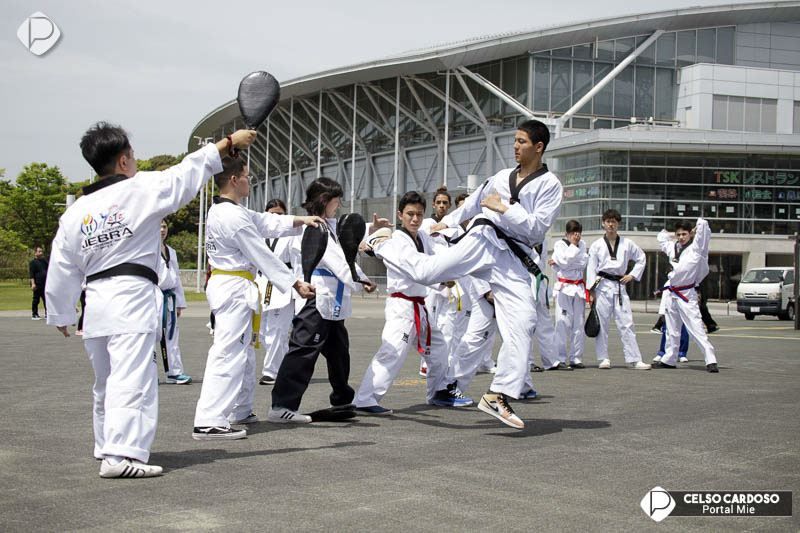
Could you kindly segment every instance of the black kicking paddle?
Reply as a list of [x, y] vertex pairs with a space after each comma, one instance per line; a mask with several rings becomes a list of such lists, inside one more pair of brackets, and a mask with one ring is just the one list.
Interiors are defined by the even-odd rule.
[[316, 227], [312, 226], [307, 226], [304, 231], [301, 243], [301, 265], [305, 283], [310, 282], [312, 274], [324, 255], [326, 249], [328, 237], [328, 229], [324, 224], [320, 224]]
[[264, 71], [257, 71], [249, 74], [242, 79], [239, 86], [237, 101], [246, 126], [250, 129], [257, 129], [261, 125], [278, 103], [280, 98], [280, 86], [277, 80], [270, 74]]
[[360, 281], [355, 268], [355, 260], [358, 253], [359, 246], [363, 239], [366, 233], [366, 223], [363, 217], [357, 213], [349, 213], [341, 216], [337, 224], [337, 235], [346, 260], [350, 268], [352, 277], [355, 283]]

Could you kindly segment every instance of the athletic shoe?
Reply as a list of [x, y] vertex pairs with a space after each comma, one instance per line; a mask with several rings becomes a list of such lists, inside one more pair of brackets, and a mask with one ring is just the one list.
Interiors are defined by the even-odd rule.
[[544, 370], [543, 368], [535, 364], [534, 364], [532, 365], [531, 366], [531, 372], [543, 372]]
[[192, 377], [184, 374], [180, 374], [178, 375], [171, 375], [173, 376], [167, 375], [166, 378], [166, 384], [190, 384], [192, 381]]
[[524, 429], [524, 423], [514, 412], [508, 403], [506, 396], [501, 393], [496, 393], [488, 392], [482, 396], [478, 405], [478, 409], [498, 419], [505, 424], [516, 429]]
[[658, 362], [653, 364], [651, 368], [662, 369], [674, 369], [678, 368], [676, 366], [667, 364], [660, 361]]
[[377, 416], [383, 416], [392, 415], [393, 411], [378, 405], [371, 405], [373, 406], [360, 407], [356, 407], [355, 410], [358, 414]]
[[264, 375], [259, 381], [259, 385], [274, 385], [276, 381], [276, 378], [268, 375]]
[[251, 412], [248, 416], [242, 419], [238, 420], [229, 420], [231, 424], [242, 425], [252, 424], [258, 422], [259, 420], [258, 416], [254, 413]]
[[105, 478], [140, 478], [161, 476], [163, 472], [162, 467], [158, 466], [145, 464], [138, 461], [127, 458], [113, 466], [106, 458], [102, 461], [99, 473], [100, 477]]
[[652, 362], [655, 363], [661, 362], [663, 356], [661, 355], [657, 355], [653, 358]]
[[83, 336], [84, 333], [83, 330], [79, 329], [80, 330], [76, 330], [75, 335], [78, 336]]
[[680, 356], [682, 357], [679, 357], [679, 362], [685, 363], [689, 362], [689, 361], [688, 357], [684, 356]]
[[565, 362], [560, 362], [555, 365], [547, 369], [549, 371], [556, 370], [560, 370], [569, 371], [573, 370], [572, 367], [568, 366]]
[[277, 407], [279, 408], [271, 408], [267, 416], [267, 421], [274, 423], [285, 423], [304, 424], [309, 423], [312, 421], [311, 417], [285, 408]]
[[392, 228], [380, 228], [367, 237], [365, 242], [366, 248], [365, 252], [369, 255], [374, 256], [376, 250], [383, 242], [392, 237]]
[[713, 363], [706, 365], [707, 372], [714, 373], [718, 373], [719, 371], [717, 363]]
[[661, 334], [663, 333], [660, 327], [653, 326], [650, 330], [652, 332], [657, 334]]
[[229, 427], [217, 426], [213, 426], [209, 427], [193, 427], [192, 439], [197, 440], [234, 440], [246, 438], [247, 434], [246, 429], [235, 430]]
[[474, 402], [471, 398], [464, 396], [455, 384], [448, 385], [447, 389], [436, 391], [433, 398], [427, 402], [428, 404], [443, 407], [453, 407], [458, 408], [471, 406]]
[[581, 360], [578, 359], [571, 361], [570, 366], [574, 369], [585, 369], [585, 365], [583, 364]]
[[37, 315], [33, 315], [31, 319], [34, 321], [38, 321], [41, 320], [41, 317]]
[[610, 369], [611, 365], [610, 360], [606, 358], [601, 361], [598, 366], [599, 369]]
[[707, 329], [707, 334], [710, 334], [715, 332], [719, 330], [719, 326], [715, 324], [714, 325], [708, 326]]
[[644, 363], [641, 361], [636, 361], [638, 362], [633, 362], [628, 364], [628, 367], [632, 369], [639, 370], [650, 370], [652, 365]]
[[534, 389], [530, 389], [526, 391], [522, 393], [521, 392], [519, 399], [522, 400], [531, 400], [538, 399], [538, 393]]

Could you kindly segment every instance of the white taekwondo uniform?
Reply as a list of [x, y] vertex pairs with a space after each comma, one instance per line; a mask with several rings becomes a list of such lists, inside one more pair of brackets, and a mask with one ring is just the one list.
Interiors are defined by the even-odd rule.
[[[355, 403], [358, 408], [378, 405], [401, 370], [409, 349], [413, 347], [427, 362], [427, 401], [431, 401], [437, 391], [446, 389], [453, 380], [449, 370], [447, 345], [443, 336], [431, 317], [425, 299], [428, 288], [412, 281], [391, 265], [387, 265], [387, 291], [389, 295], [385, 304], [385, 322], [381, 336], [382, 343], [367, 369], [357, 392]], [[432, 253], [431, 237], [422, 231], [417, 232], [418, 243], [414, 242], [409, 233], [401, 229], [387, 244], [402, 254]]]
[[[158, 407], [157, 370], [154, 354], [158, 324], [157, 302], [161, 297], [156, 272], [160, 258], [160, 224], [162, 219], [188, 203], [213, 174], [223, 170], [216, 145], [209, 145], [183, 158], [179, 164], [160, 172], [139, 172], [132, 178], [114, 175], [84, 187], [84, 194], [62, 215], [53, 245], [46, 286], [49, 325], [66, 326], [77, 323], [75, 304], [81, 292], [81, 285], [86, 277], [86, 307], [84, 329], [84, 344], [95, 372], [93, 417], [95, 440], [94, 457], [126, 457], [147, 463], [157, 424]], [[138, 268], [150, 273], [112, 275], [120, 270], [122, 264], [128, 273]]]
[[[282, 291], [274, 286], [261, 272], [256, 281], [262, 295], [262, 305], [261, 336], [266, 350], [262, 372], [262, 376], [276, 377], [281, 363], [288, 349], [289, 333], [295, 312], [295, 290]], [[267, 244], [279, 259], [292, 269], [299, 279], [302, 275], [298, 266], [291, 263], [291, 250], [293, 240], [299, 237], [292, 238], [279, 238], [269, 239]]]
[[[675, 254], [675, 247], [671, 246], [673, 254], [670, 258], [673, 269], [668, 275], [668, 281], [664, 290], [666, 297], [665, 313], [667, 328], [667, 339], [665, 353], [661, 360], [662, 363], [675, 366], [678, 355], [681, 325], [685, 325], [688, 332], [703, 351], [706, 365], [717, 362], [713, 345], [710, 343], [699, 311], [697, 287], [709, 273], [708, 258], [711, 233], [707, 220], [698, 217], [696, 224], [695, 235], [691, 243]], [[657, 237], [662, 244], [670, 238], [663, 230]], [[672, 261], [677, 257], [677, 262]]]
[[[533, 333], [537, 323], [536, 309], [529, 271], [503, 238], [490, 226], [477, 224], [477, 220], [488, 220], [518, 244], [528, 256], [533, 246], [543, 241], [546, 233], [559, 213], [563, 190], [558, 178], [544, 167], [527, 177], [517, 187], [516, 180], [517, 169], [504, 169], [489, 179], [482, 187], [469, 196], [461, 206], [441, 220], [449, 227], [455, 227], [463, 221], [477, 216], [472, 229], [444, 254], [405, 256], [388, 247], [385, 256], [381, 245], [376, 246], [375, 253], [388, 264], [392, 264], [416, 282], [427, 285], [472, 275], [489, 283], [494, 294], [497, 323], [503, 342], [498, 356], [497, 369], [490, 390], [516, 399], [522, 393], [526, 377], [529, 373], [528, 359], [531, 349]], [[493, 191], [497, 192], [505, 204], [510, 206], [505, 213], [501, 214], [480, 206], [480, 202]]]
[[494, 312], [494, 306], [484, 297], [491, 289], [488, 282], [472, 276], [465, 276], [459, 280], [470, 304], [468, 321], [466, 329], [450, 358], [450, 365], [452, 369], [453, 377], [458, 383], [459, 388], [463, 394], [473, 379], [477, 371], [483, 368], [491, 368], [493, 364], [491, 357], [497, 328]]
[[588, 288], [593, 288], [597, 315], [600, 322], [600, 331], [595, 341], [597, 361], [608, 359], [608, 327], [609, 319], [613, 315], [620, 334], [626, 363], [634, 363], [642, 360], [635, 333], [630, 302], [625, 286], [617, 281], [604, 278], [598, 273], [603, 272], [613, 277], [623, 277], [626, 273], [629, 261], [634, 261], [635, 265], [629, 274], [637, 281], [640, 280], [646, 266], [646, 256], [642, 249], [631, 240], [619, 235], [615, 250], [614, 243], [608, 243], [604, 235], [590, 246], [586, 280]]
[[158, 339], [160, 343], [162, 331], [166, 332], [165, 341], [166, 345], [168, 369], [167, 376], [179, 376], [184, 372], [179, 342], [179, 328], [177, 322], [177, 308], [186, 308], [184, 289], [181, 282], [176, 252], [172, 247], [166, 245], [168, 257], [161, 256], [157, 271], [159, 282], [158, 286], [164, 296], [159, 299], [158, 312], [161, 327], [158, 331]]
[[209, 350], [200, 397], [197, 404], [194, 422], [194, 427], [230, 427], [229, 421], [246, 419], [252, 412], [255, 383], [255, 356], [253, 328], [253, 314], [260, 311], [260, 297], [254, 281], [256, 270], [265, 273], [277, 289], [289, 291], [297, 280], [294, 274], [266, 245], [265, 238], [297, 234], [302, 231], [301, 227], [294, 228], [294, 217], [253, 211], [225, 198], [216, 198], [207, 215], [206, 236], [206, 249], [212, 272], [206, 290], [209, 305], [216, 318], [213, 346]]
[[[349, 337], [343, 321], [352, 314], [351, 293], [362, 291], [363, 285], [353, 280], [352, 274], [336, 235], [337, 220], [332, 218], [326, 220], [329, 230], [329, 236], [324, 254], [318, 265], [314, 270], [310, 282], [315, 288], [315, 297], [308, 300], [295, 317], [288, 350], [281, 364], [272, 393], [272, 409], [282, 408], [297, 411], [313, 374], [316, 361], [321, 352], [326, 359], [329, 381], [333, 390], [329, 398], [332, 406], [350, 405], [355, 393], [348, 383], [350, 368]], [[294, 239], [292, 245], [292, 264], [301, 265], [301, 239]], [[362, 281], [370, 281], [356, 263], [356, 274]]]
[[[554, 288], [556, 308], [555, 324], [558, 359], [562, 362], [578, 363], [582, 362], [585, 338], [584, 327], [584, 316], [586, 304], [588, 297], [584, 274], [588, 261], [588, 254], [586, 244], [582, 239], [576, 247], [566, 239], [560, 239], [554, 245], [552, 259], [555, 263], [556, 281]], [[571, 350], [566, 349], [571, 340]]]
[[[542, 362], [542, 367], [546, 369], [558, 366], [559, 360], [555, 337], [555, 330], [549, 313], [550, 280], [539, 282], [531, 274], [531, 288], [536, 302], [537, 322], [534, 334], [534, 340], [538, 347]], [[535, 249], [531, 255], [540, 270], [544, 273], [547, 262], [547, 242], [543, 241], [540, 254]], [[530, 362], [534, 363], [533, 350], [530, 355]]]

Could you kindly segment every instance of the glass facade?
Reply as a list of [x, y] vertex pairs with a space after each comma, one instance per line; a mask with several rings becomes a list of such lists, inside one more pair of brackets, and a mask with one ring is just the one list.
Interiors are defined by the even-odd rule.
[[800, 155], [754, 155], [727, 153], [655, 152], [633, 151], [590, 151], [556, 158], [556, 171], [564, 186], [564, 202], [555, 229], [562, 232], [567, 220], [575, 218], [582, 223], [584, 230], [599, 230], [602, 211], [613, 207], [623, 214], [623, 228], [629, 231], [656, 231], [673, 225], [675, 221], [703, 216], [709, 220], [714, 233], [790, 235], [800, 231]]

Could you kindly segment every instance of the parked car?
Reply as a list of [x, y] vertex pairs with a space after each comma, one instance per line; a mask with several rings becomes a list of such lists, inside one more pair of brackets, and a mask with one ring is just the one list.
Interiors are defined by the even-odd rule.
[[753, 320], [756, 315], [773, 315], [782, 320], [793, 320], [795, 312], [794, 303], [794, 267], [765, 267], [748, 270], [737, 287], [737, 312], [744, 313], [746, 320]]

